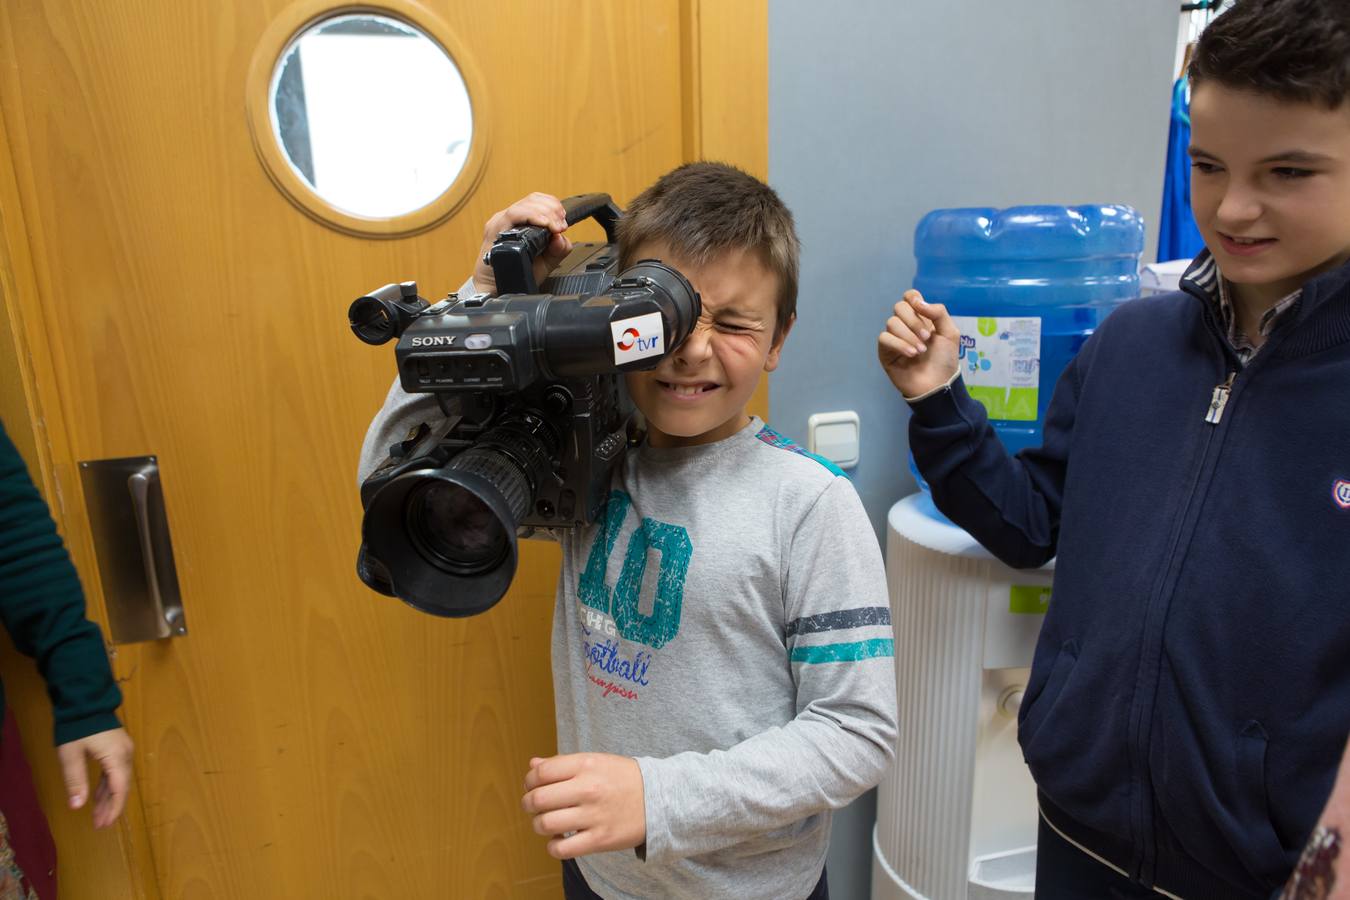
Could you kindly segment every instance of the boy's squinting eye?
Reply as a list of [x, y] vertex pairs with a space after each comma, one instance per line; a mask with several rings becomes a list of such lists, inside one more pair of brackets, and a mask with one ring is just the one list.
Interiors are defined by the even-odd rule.
[[1316, 174], [1313, 170], [1291, 167], [1278, 167], [1271, 170], [1277, 177], [1287, 180], [1295, 180], [1309, 177]]
[[716, 322], [716, 327], [723, 331], [732, 332], [743, 332], [751, 330], [748, 326], [730, 322], [722, 321]]

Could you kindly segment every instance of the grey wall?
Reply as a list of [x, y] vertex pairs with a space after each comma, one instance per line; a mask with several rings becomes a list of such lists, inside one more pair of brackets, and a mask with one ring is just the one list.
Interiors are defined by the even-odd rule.
[[[862, 419], [861, 462], [851, 473], [880, 537], [889, 506], [915, 489], [906, 465], [906, 409], [876, 363], [875, 341], [891, 306], [913, 279], [913, 226], [934, 207], [1015, 205], [1027, 203], [1126, 203], [1141, 211], [1148, 224], [1145, 263], [1155, 249], [1180, 4], [1172, 0], [839, 0], [829, 4], [771, 0], [769, 15], [770, 180], [794, 212], [804, 247], [798, 321], [770, 390], [771, 424], [805, 443], [807, 417], [816, 412], [853, 408]], [[834, 900], [861, 900], [869, 895], [874, 798], [870, 795], [838, 815], [828, 865]]]

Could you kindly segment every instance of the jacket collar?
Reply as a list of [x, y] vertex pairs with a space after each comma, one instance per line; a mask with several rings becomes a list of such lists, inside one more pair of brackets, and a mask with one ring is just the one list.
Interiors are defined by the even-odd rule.
[[[1312, 278], [1303, 285], [1298, 309], [1292, 313], [1295, 325], [1307, 320], [1314, 312], [1324, 304], [1344, 297], [1346, 290], [1350, 285], [1350, 262]], [[1209, 250], [1205, 248], [1195, 259], [1182, 276], [1179, 283], [1181, 290], [1202, 301], [1211, 309], [1217, 302], [1218, 283], [1221, 276], [1217, 264]]]

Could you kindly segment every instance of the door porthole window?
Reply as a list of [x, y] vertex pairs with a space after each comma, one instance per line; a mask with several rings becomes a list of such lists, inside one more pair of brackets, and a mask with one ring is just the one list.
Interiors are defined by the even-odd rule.
[[271, 180], [297, 206], [311, 216], [342, 231], [370, 236], [394, 237], [420, 232], [440, 222], [465, 200], [480, 176], [486, 152], [487, 122], [474, 68], [440, 22], [430, 22], [424, 9], [387, 1], [381, 6], [321, 10], [316, 3], [300, 3], [274, 23], [256, 51], [248, 83], [249, 121], [255, 148]]

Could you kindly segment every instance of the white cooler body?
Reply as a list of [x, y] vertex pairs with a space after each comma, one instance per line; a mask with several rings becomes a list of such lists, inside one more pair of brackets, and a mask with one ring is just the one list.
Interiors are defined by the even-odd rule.
[[928, 496], [918, 493], [895, 504], [889, 512], [886, 559], [894, 633], [899, 728], [896, 766], [878, 788], [878, 811], [874, 839], [872, 900], [1008, 900], [1033, 896], [1037, 818], [1035, 788], [1016, 741], [1016, 714], [1051, 591], [1052, 565], [1033, 571], [1013, 570], [997, 561], [965, 532], [924, 512], [932, 506]]

